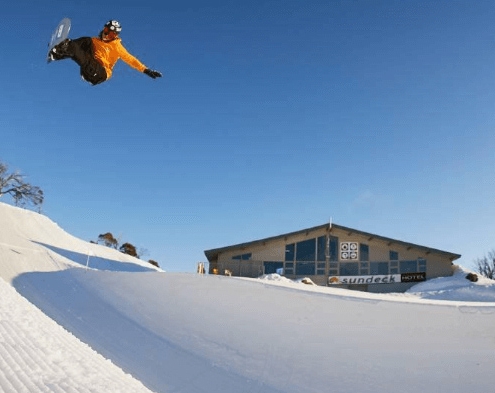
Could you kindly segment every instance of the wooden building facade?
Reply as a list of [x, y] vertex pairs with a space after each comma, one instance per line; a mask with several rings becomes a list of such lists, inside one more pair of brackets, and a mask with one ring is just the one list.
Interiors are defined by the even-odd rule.
[[209, 263], [209, 274], [225, 274], [244, 277], [258, 277], [265, 274], [278, 273], [290, 279], [309, 278], [318, 285], [339, 287], [374, 292], [403, 292], [418, 282], [433, 278], [453, 275], [452, 262], [461, 256], [457, 254], [369, 233], [335, 224], [326, 224], [255, 241], [204, 251]]

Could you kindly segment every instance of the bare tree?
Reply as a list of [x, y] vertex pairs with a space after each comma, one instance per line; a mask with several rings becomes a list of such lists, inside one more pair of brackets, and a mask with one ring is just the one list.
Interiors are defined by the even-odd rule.
[[482, 258], [477, 259], [475, 262], [475, 267], [477, 272], [486, 277], [491, 279], [495, 279], [495, 248]]
[[137, 253], [139, 259], [144, 259], [142, 258], [146, 256], [149, 255], [149, 251], [146, 248], [140, 247], [138, 252]]
[[10, 195], [13, 199], [16, 206], [24, 206], [28, 203], [32, 203], [34, 206], [41, 205], [44, 199], [43, 191], [38, 187], [30, 184], [24, 181], [25, 176], [18, 171], [13, 172], [9, 172], [7, 164], [0, 162], [0, 198], [4, 195]]

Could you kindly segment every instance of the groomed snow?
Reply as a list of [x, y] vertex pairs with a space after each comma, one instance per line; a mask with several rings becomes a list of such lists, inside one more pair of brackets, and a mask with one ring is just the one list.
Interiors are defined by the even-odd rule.
[[0, 296], [2, 300], [0, 310], [0, 391], [7, 392], [150, 392], [142, 383], [128, 375], [64, 329], [31, 304], [2, 279], [0, 279]]
[[372, 294], [314, 286], [272, 275], [257, 280], [228, 277], [165, 273], [144, 262], [110, 249], [75, 238], [44, 216], [0, 203], [0, 293], [2, 300], [0, 311], [0, 390], [7, 392], [124, 392], [128, 391], [241, 393], [302, 392], [486, 392], [492, 390], [491, 374], [495, 358], [495, 286], [493, 281], [481, 278], [476, 284], [465, 280], [466, 270], [458, 267], [454, 276], [420, 283], [405, 294]]

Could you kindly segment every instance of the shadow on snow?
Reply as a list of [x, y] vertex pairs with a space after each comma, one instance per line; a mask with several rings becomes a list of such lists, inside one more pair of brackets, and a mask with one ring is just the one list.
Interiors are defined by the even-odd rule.
[[94, 269], [103, 270], [127, 272], [145, 272], [156, 271], [153, 267], [148, 268], [134, 263], [118, 261], [95, 256], [90, 253], [89, 254], [85, 254], [57, 247], [41, 242], [34, 241], [32, 242], [47, 248], [63, 257], [83, 266]]
[[[145, 327], [137, 320], [133, 320], [92, 290], [90, 282], [98, 282], [98, 276], [110, 273], [101, 271], [78, 269], [70, 269], [61, 271], [24, 273], [15, 278], [13, 284], [17, 291], [59, 324], [103, 356], [136, 378], [153, 391], [193, 393], [205, 392], [228, 393], [281, 393], [277, 390], [215, 366], [212, 362], [191, 353], [174, 344], [165, 336], [158, 335]], [[81, 258], [81, 254], [74, 253], [77, 258]]]

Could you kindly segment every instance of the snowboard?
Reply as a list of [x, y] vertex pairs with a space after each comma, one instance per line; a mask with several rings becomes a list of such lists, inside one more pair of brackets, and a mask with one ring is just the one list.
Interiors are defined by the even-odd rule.
[[50, 63], [52, 61], [49, 54], [52, 48], [67, 38], [71, 27], [71, 22], [69, 18], [63, 18], [60, 22], [52, 34], [51, 39], [48, 45], [47, 59], [47, 63]]

